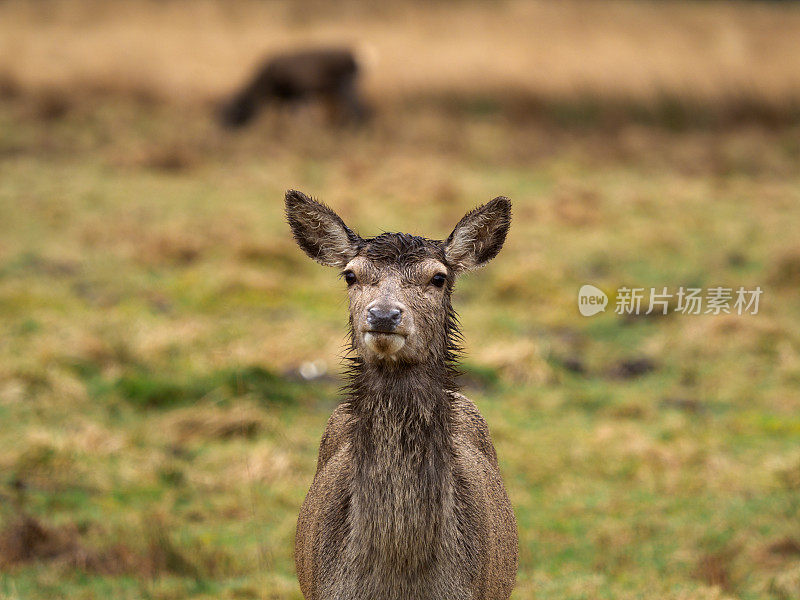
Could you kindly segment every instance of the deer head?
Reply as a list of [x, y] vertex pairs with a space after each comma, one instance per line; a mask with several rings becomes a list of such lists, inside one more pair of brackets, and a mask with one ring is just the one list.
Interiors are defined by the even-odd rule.
[[286, 195], [286, 212], [295, 240], [310, 257], [324, 265], [339, 269], [348, 289], [352, 340], [353, 347], [364, 362], [387, 366], [420, 363], [427, 361], [446, 362], [457, 347], [458, 334], [451, 298], [455, 277], [460, 273], [482, 267], [498, 254], [504, 243], [510, 224], [511, 203], [506, 197], [499, 197], [468, 213], [460, 220], [446, 240], [442, 241], [401, 233], [385, 233], [373, 238], [363, 239], [351, 230], [333, 210], [298, 191], [290, 190]]

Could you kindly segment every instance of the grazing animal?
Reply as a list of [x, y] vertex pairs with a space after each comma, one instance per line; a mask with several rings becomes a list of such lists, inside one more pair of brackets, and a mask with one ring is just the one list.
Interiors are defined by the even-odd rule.
[[253, 78], [221, 109], [221, 120], [225, 126], [233, 128], [242, 127], [251, 121], [262, 106], [271, 102], [292, 105], [311, 99], [322, 100], [327, 105], [330, 118], [337, 121], [359, 122], [365, 118], [367, 111], [360, 98], [357, 87], [359, 66], [353, 53], [347, 49], [329, 49], [305, 50], [277, 55], [269, 59], [258, 68]]
[[297, 243], [313, 260], [341, 270], [349, 292], [351, 357], [347, 396], [330, 417], [320, 444], [315, 477], [299, 513], [295, 545], [295, 562], [301, 588], [306, 600], [508, 600], [515, 582], [518, 547], [515, 517], [501, 478], [496, 455], [486, 423], [473, 403], [457, 391], [455, 365], [461, 337], [450, 297], [457, 274], [483, 266], [501, 250], [510, 224], [510, 201], [501, 196], [465, 215], [444, 242], [402, 233], [385, 233], [366, 240], [355, 234], [332, 209], [294, 190], [285, 197], [288, 220]]

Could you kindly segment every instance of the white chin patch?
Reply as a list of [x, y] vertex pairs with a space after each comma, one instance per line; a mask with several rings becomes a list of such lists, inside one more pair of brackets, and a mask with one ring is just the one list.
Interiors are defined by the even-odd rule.
[[364, 334], [364, 342], [370, 350], [382, 357], [388, 357], [393, 355], [399, 351], [405, 344], [405, 338], [399, 334], [383, 333], [368, 332]]

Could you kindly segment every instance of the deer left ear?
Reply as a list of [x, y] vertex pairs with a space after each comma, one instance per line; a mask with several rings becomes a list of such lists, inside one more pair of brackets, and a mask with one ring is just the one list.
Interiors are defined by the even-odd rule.
[[445, 258], [453, 270], [457, 272], [478, 268], [486, 264], [498, 254], [504, 243], [510, 226], [511, 212], [511, 201], [505, 197], [497, 197], [488, 203], [475, 209], [464, 216], [444, 243]]

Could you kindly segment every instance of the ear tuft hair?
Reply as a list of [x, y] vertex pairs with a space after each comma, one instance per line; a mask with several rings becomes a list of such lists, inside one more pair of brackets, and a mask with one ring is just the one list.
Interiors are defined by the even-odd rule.
[[464, 216], [444, 243], [445, 259], [456, 272], [482, 267], [497, 255], [503, 246], [510, 226], [511, 214], [511, 203], [509, 199], [501, 196], [495, 198], [486, 204], [475, 209]]
[[329, 207], [296, 190], [288, 190], [285, 196], [286, 215], [296, 241], [309, 257], [324, 265], [341, 268], [345, 266], [357, 253], [364, 241], [346, 226], [342, 219]]

